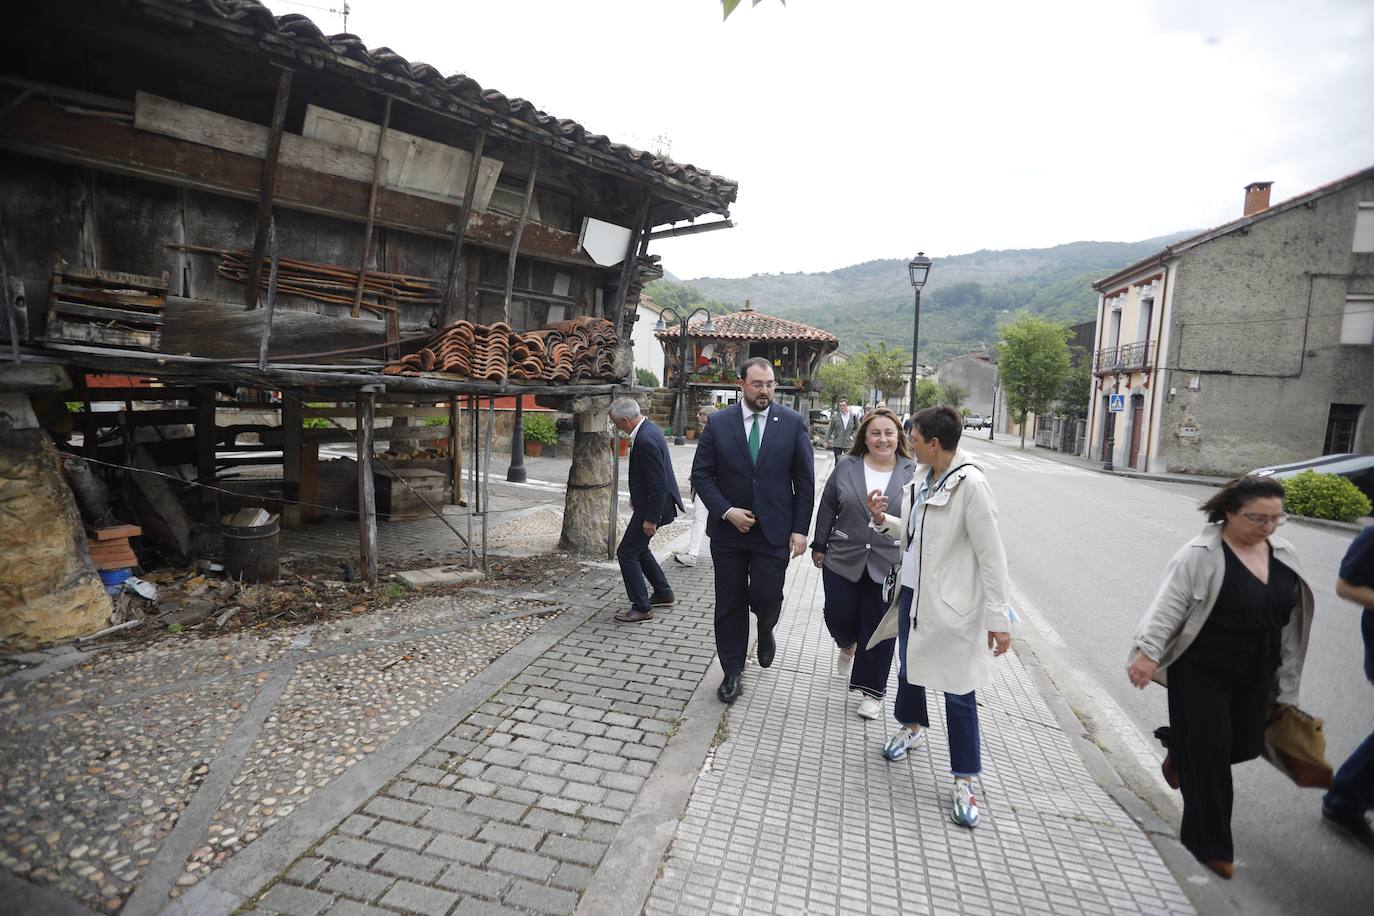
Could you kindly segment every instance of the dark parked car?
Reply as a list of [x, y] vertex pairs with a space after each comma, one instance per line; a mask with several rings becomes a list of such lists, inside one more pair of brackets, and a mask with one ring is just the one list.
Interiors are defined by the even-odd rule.
[[1271, 476], [1281, 479], [1292, 477], [1307, 470], [1343, 476], [1350, 480], [1369, 498], [1374, 502], [1374, 455], [1345, 453], [1330, 455], [1293, 463], [1264, 467], [1253, 470], [1251, 474], [1259, 476]]

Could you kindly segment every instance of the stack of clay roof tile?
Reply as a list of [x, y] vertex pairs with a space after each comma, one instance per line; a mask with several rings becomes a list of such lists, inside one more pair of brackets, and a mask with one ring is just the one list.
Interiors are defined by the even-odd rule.
[[383, 373], [394, 375], [417, 375], [422, 372], [442, 372], [475, 379], [498, 381], [508, 378], [549, 382], [566, 382], [614, 377], [614, 352], [619, 341], [609, 320], [587, 316], [560, 322], [529, 332], [514, 332], [503, 322], [487, 326], [458, 321], [439, 332], [427, 346], [386, 367]]

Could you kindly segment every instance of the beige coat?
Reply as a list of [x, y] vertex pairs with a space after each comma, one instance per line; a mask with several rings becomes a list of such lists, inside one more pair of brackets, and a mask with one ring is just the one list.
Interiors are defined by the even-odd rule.
[[[996, 520], [997, 510], [990, 485], [980, 467], [965, 453], [956, 451], [944, 484], [924, 502], [914, 525], [918, 543], [915, 593], [913, 603], [914, 624], [909, 635], [905, 663], [909, 683], [962, 695], [987, 685], [994, 675], [994, 656], [987, 643], [988, 631], [1009, 632], [1007, 561]], [[903, 488], [900, 514], [887, 512], [879, 530], [899, 540], [903, 558], [908, 548], [907, 526], [902, 519], [910, 514], [915, 495], [930, 468], [918, 464], [912, 482]], [[898, 634], [898, 590], [894, 590], [893, 602], [868, 644], [869, 648]]]
[[[1179, 550], [1168, 564], [1163, 583], [1141, 622], [1130, 655], [1132, 659], [1137, 649], [1159, 664], [1153, 680], [1167, 687], [1166, 669], [1189, 648], [1209, 617], [1222, 586], [1226, 566], [1220, 524], [1209, 524], [1204, 531]], [[1275, 676], [1276, 703], [1297, 705], [1301, 674], [1310, 634], [1314, 608], [1313, 592], [1301, 569], [1296, 553], [1287, 541], [1272, 535], [1268, 540], [1276, 558], [1296, 574], [1301, 585], [1298, 604], [1280, 639], [1280, 664]]]

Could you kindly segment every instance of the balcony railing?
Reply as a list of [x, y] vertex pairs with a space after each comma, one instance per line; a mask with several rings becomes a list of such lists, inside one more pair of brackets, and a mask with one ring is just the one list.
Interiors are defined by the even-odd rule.
[[1094, 354], [1093, 373], [1100, 375], [1110, 374], [1118, 370], [1123, 372], [1145, 370], [1151, 368], [1155, 354], [1153, 341], [1148, 341], [1100, 349]]

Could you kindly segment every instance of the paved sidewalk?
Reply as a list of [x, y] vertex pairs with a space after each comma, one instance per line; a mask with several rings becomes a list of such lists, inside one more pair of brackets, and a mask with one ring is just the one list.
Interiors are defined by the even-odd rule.
[[1094, 780], [1014, 652], [1000, 666], [997, 682], [979, 694], [984, 771], [978, 786], [982, 821], [973, 832], [952, 824], [943, 704], [933, 692], [928, 742], [902, 763], [887, 763], [878, 752], [895, 725], [890, 717], [896, 677], [894, 667], [883, 720], [868, 723], [854, 715], [854, 698], [833, 675], [833, 644], [824, 628], [819, 570], [798, 561], [789, 577], [776, 661], [771, 669], [747, 668], [743, 681], [745, 694], [727, 713], [728, 736], [702, 770], [646, 913], [1189, 913], [1193, 907], [1146, 834]]

